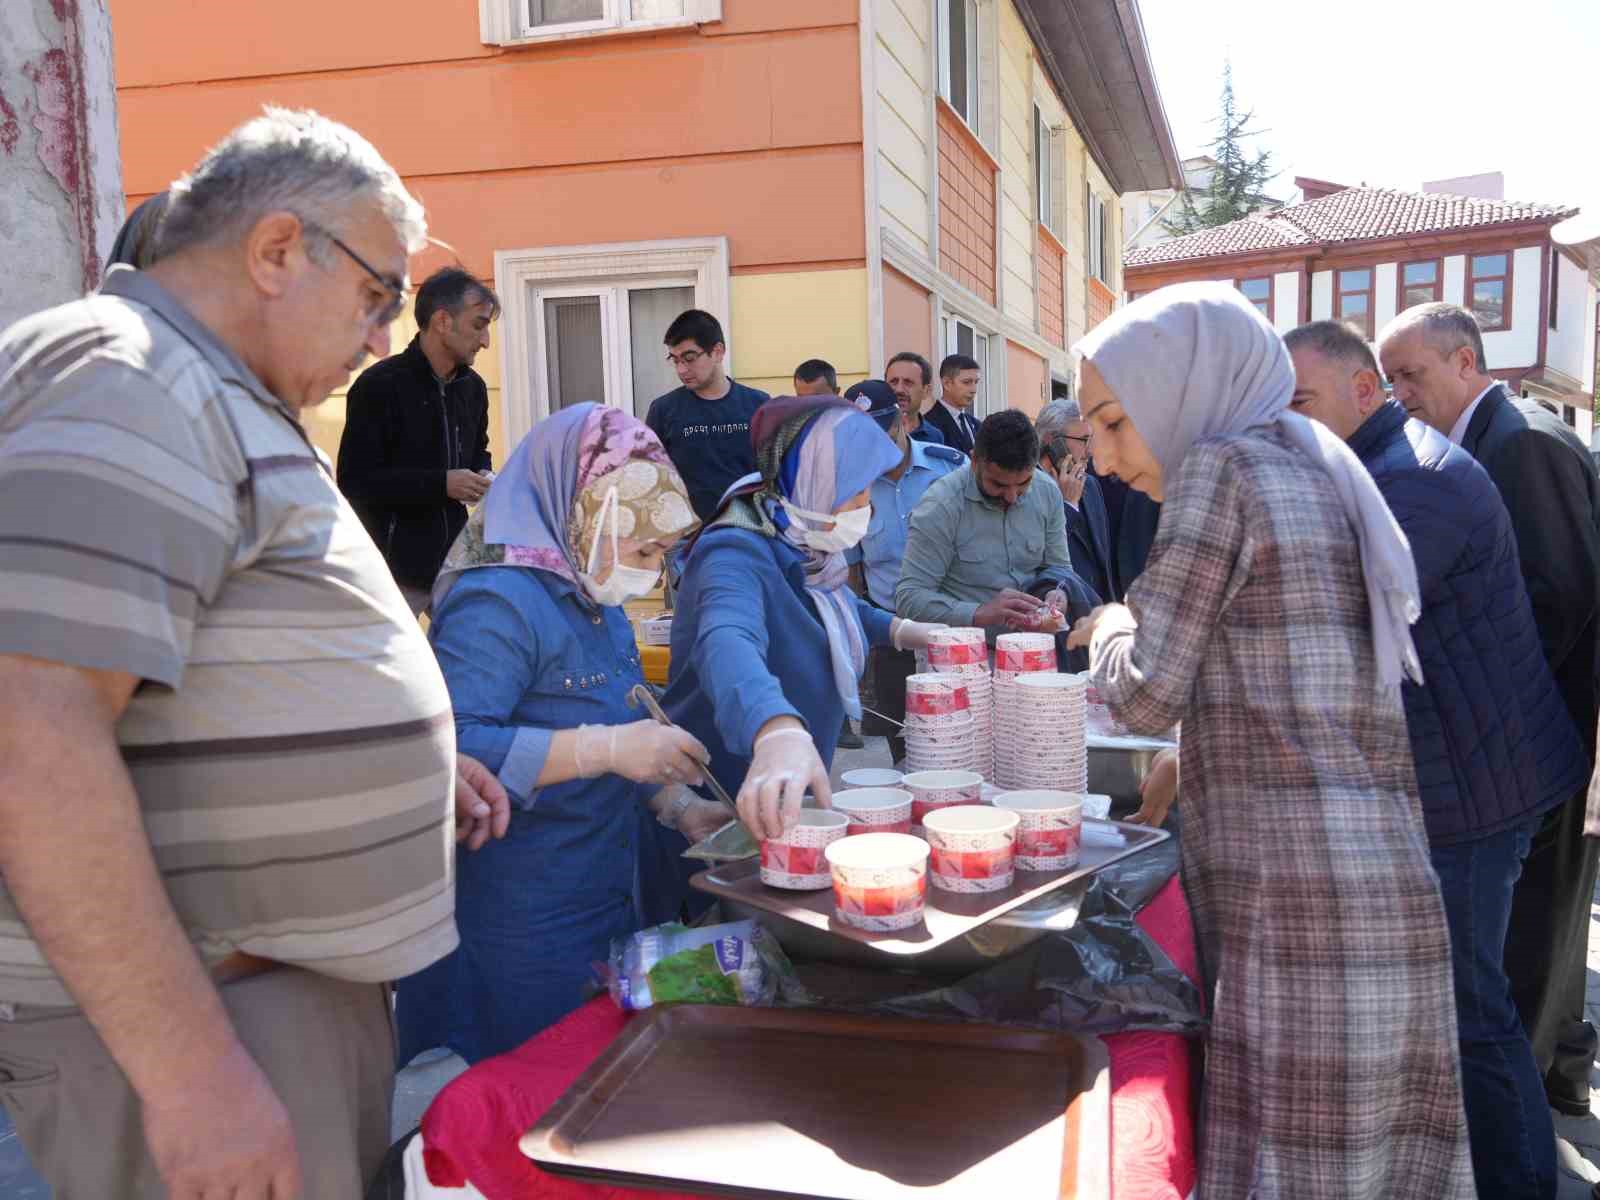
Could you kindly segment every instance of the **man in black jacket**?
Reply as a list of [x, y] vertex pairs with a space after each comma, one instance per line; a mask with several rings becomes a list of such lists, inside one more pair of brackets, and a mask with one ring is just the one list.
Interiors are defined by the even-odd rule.
[[415, 614], [427, 610], [433, 582], [467, 515], [467, 506], [481, 500], [491, 481], [486, 384], [471, 366], [479, 350], [488, 346], [490, 324], [499, 314], [500, 304], [492, 288], [463, 269], [452, 267], [437, 271], [420, 286], [414, 307], [419, 331], [405, 350], [366, 369], [350, 388], [337, 468], [338, 485], [364, 522]]
[[[1379, 357], [1401, 405], [1477, 458], [1496, 485], [1509, 512], [1544, 654], [1593, 767], [1597, 718], [1597, 652], [1600, 648], [1600, 481], [1586, 447], [1557, 417], [1535, 403], [1515, 398], [1485, 372], [1482, 336], [1472, 315], [1456, 305], [1433, 303], [1406, 310], [1383, 331]], [[1583, 789], [1548, 815], [1536, 836], [1514, 897], [1505, 964], [1554, 1108], [1576, 1116], [1589, 1112], [1588, 1078], [1597, 1043], [1596, 1030], [1583, 1019], [1588, 928], [1600, 843], [1584, 837], [1585, 797]]]
[[969, 456], [973, 454], [979, 420], [973, 415], [973, 406], [981, 380], [981, 369], [977, 361], [969, 356], [957, 353], [946, 356], [940, 366], [941, 399], [924, 415], [924, 420], [941, 434], [945, 444]]
[[1091, 474], [1090, 427], [1083, 419], [1075, 402], [1058, 398], [1045, 407], [1034, 422], [1041, 446], [1039, 467], [1056, 480], [1064, 501], [1069, 552], [1074, 570], [1102, 598], [1114, 603], [1122, 600], [1123, 590], [1117, 586], [1109, 520], [1099, 480]]

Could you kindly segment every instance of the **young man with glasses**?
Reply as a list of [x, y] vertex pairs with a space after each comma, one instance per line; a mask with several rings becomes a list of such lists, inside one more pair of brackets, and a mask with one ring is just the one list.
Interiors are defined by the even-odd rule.
[[[479, 503], [491, 482], [486, 384], [471, 367], [479, 351], [489, 345], [489, 328], [501, 309], [493, 289], [460, 267], [447, 267], [431, 275], [418, 290], [415, 309], [419, 331], [404, 351], [372, 365], [350, 387], [338, 462], [338, 483], [376, 542], [414, 614], [428, 609], [434, 578], [466, 520], [468, 506]], [[405, 296], [330, 233], [329, 239], [389, 290], [384, 311], [397, 314]]]
[[707, 521], [715, 514], [724, 491], [737, 479], [756, 470], [749, 423], [757, 408], [769, 399], [768, 393], [741, 385], [729, 377], [725, 370], [726, 347], [722, 325], [713, 315], [693, 308], [679, 315], [668, 327], [664, 339], [669, 363], [673, 366], [682, 386], [653, 400], [645, 422], [659, 438], [688, 489], [691, 504], [700, 520]]

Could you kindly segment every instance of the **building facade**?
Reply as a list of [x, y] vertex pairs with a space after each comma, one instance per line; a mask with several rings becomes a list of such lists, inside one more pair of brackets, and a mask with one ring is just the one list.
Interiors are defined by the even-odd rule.
[[[811, 356], [830, 360], [846, 381], [882, 372], [888, 355], [909, 348], [934, 359], [959, 348], [986, 363], [983, 411], [1012, 404], [1035, 410], [1071, 372], [1065, 347], [1112, 308], [1121, 290], [1120, 193], [1174, 182], [1179, 168], [1130, 0], [719, 0], [357, 0], [198, 8], [184, 0], [112, 0], [125, 181], [130, 205], [164, 187], [228, 129], [269, 103], [314, 108], [360, 129], [393, 162], [429, 211], [431, 233], [445, 243], [412, 262], [414, 278], [453, 260], [494, 281], [506, 307], [480, 368], [490, 386], [496, 460], [538, 419], [565, 404], [594, 399], [638, 412], [675, 384], [660, 341], [670, 318], [691, 305], [713, 311], [728, 329], [731, 373], [749, 385], [786, 393], [794, 365]], [[307, 416], [319, 445], [334, 450], [343, 421], [340, 395]]]
[[1444, 194], [1332, 186], [1332, 191], [1304, 187], [1306, 201], [1205, 231], [1128, 252], [1124, 275], [1130, 298], [1175, 282], [1216, 279], [1233, 283], [1283, 332], [1310, 320], [1334, 319], [1349, 323], [1371, 340], [1396, 314], [1416, 304], [1442, 300], [1470, 308], [1482, 327], [1488, 369], [1517, 392], [1546, 404], [1588, 441], [1593, 425], [1597, 275], [1584, 248], [1556, 244], [1550, 231], [1577, 209]]

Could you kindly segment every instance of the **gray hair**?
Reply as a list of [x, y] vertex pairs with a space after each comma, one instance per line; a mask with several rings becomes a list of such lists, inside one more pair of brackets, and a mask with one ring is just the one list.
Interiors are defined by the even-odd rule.
[[1328, 359], [1343, 363], [1356, 370], [1369, 370], [1382, 382], [1383, 375], [1369, 345], [1364, 338], [1344, 324], [1333, 320], [1322, 320], [1297, 327], [1284, 336], [1284, 341], [1291, 354], [1298, 350], [1309, 349]]
[[365, 138], [346, 126], [311, 111], [266, 106], [262, 114], [238, 127], [211, 149], [191, 172], [173, 184], [159, 236], [158, 257], [240, 236], [268, 213], [287, 211], [324, 230], [336, 230], [352, 201], [371, 200], [382, 210], [409, 253], [420, 249], [426, 242], [426, 221], [421, 205], [410, 195], [397, 173]]
[[1067, 427], [1082, 420], [1081, 412], [1077, 403], [1067, 399], [1056, 399], [1045, 406], [1036, 419], [1035, 427], [1042, 444], [1047, 445], [1055, 438], [1063, 435]]
[[1441, 302], [1431, 302], [1412, 307], [1402, 312], [1387, 325], [1380, 336], [1380, 345], [1394, 337], [1420, 330], [1427, 343], [1442, 357], [1447, 357], [1463, 346], [1470, 348], [1474, 354], [1476, 368], [1480, 374], [1488, 374], [1481, 330], [1477, 320], [1472, 313], [1458, 305]]

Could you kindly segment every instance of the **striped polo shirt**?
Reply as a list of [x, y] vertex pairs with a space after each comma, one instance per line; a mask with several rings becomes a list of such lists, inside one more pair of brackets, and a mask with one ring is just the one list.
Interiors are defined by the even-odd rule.
[[[452, 857], [453, 724], [448, 694], [433, 656], [376, 548], [294, 416], [233, 353], [147, 275], [117, 266], [96, 295], [23, 319], [0, 336], [0, 651], [141, 678], [116, 732], [173, 909], [207, 963], [241, 950], [354, 981], [384, 981], [414, 973], [454, 949]], [[0, 882], [0, 1003], [71, 1004]]]

